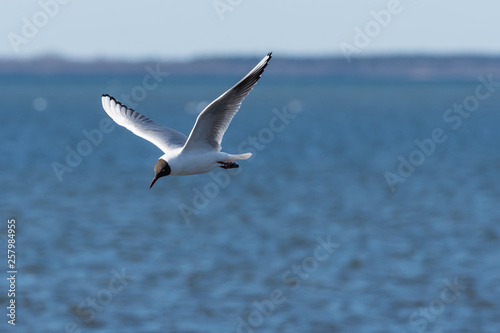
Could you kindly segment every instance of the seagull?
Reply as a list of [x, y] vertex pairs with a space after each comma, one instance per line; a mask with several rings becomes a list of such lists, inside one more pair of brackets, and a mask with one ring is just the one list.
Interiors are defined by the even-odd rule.
[[239, 82], [207, 106], [199, 115], [188, 137], [176, 130], [162, 126], [143, 115], [124, 105], [108, 94], [102, 94], [102, 104], [105, 111], [113, 121], [129, 130], [138, 136], [148, 140], [162, 150], [164, 154], [159, 158], [154, 167], [154, 177], [150, 185], [150, 190], [159, 178], [169, 175], [181, 176], [206, 173], [217, 167], [228, 169], [240, 167], [235, 161], [245, 160], [251, 157], [252, 153], [234, 154], [229, 154], [221, 151], [221, 141], [231, 121], [241, 105], [243, 100], [250, 92], [261, 76], [272, 56], [271, 51]]

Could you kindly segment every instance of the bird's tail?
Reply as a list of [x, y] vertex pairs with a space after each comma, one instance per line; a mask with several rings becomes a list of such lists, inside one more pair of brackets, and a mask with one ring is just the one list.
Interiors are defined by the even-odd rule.
[[250, 153], [245, 153], [243, 154], [234, 155], [232, 154], [228, 154], [227, 159], [228, 161], [232, 161], [245, 160], [251, 157], [253, 155]]

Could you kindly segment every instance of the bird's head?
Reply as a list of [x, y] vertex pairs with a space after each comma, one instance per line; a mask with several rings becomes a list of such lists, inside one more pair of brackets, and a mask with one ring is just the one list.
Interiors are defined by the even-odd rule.
[[161, 158], [155, 163], [154, 170], [155, 175], [150, 185], [150, 189], [151, 189], [155, 182], [160, 178], [168, 175], [171, 173], [171, 169], [169, 165], [166, 161]]

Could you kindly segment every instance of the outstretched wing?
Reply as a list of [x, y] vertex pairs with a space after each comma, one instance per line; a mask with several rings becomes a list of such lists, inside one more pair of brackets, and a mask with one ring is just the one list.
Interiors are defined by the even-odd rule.
[[143, 138], [149, 141], [166, 153], [168, 151], [176, 148], [183, 147], [187, 139], [185, 135], [177, 131], [160, 125], [143, 115], [125, 106], [109, 95], [103, 93], [102, 98], [102, 104], [105, 111], [117, 124], [126, 128], [138, 136]]
[[239, 109], [243, 100], [250, 92], [261, 76], [268, 63], [272, 56], [272, 52], [270, 52], [239, 82], [210, 104], [200, 113], [185, 145], [183, 150], [190, 149], [204, 149], [220, 151], [221, 147], [220, 145], [224, 134], [234, 116]]

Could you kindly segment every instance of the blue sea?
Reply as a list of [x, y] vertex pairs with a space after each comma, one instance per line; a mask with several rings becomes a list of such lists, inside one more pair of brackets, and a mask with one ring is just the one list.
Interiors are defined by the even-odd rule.
[[[449, 332], [500, 333], [500, 86], [500, 78], [477, 72], [478, 80], [434, 80], [430, 81], [264, 75], [239, 110], [224, 138], [223, 151], [231, 153], [253, 152], [252, 159], [240, 162], [240, 168], [193, 176], [161, 178], [150, 191], [154, 163], [163, 153], [153, 145], [111, 122], [101, 107], [101, 94], [108, 93], [159, 123], [189, 133], [199, 111], [240, 79], [244, 72], [222, 77], [169, 75], [144, 84], [145, 73], [132, 75], [4, 75], [0, 77], [1, 152], [0, 159], [1, 209], [0, 238], [2, 253], [0, 292], [1, 332], [276, 332], [293, 333], [316, 332]], [[8, 221], [15, 219], [15, 297], [7, 296], [10, 285], [7, 263]], [[8, 323], [10, 299], [15, 299], [15, 327]]]

